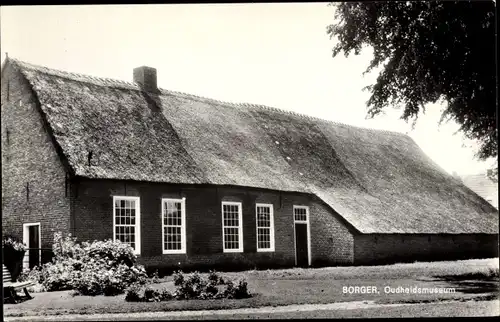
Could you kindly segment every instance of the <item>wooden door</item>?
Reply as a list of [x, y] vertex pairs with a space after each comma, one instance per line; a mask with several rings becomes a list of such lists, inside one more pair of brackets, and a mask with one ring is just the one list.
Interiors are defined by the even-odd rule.
[[297, 266], [302, 267], [308, 267], [308, 250], [307, 223], [295, 223], [295, 236], [296, 256], [296, 260]]
[[39, 230], [40, 226], [38, 225], [28, 226], [28, 247], [30, 248], [29, 253], [29, 268], [31, 269], [36, 266], [39, 266], [40, 262], [40, 252], [39, 247], [40, 249], [39, 240], [40, 232]]

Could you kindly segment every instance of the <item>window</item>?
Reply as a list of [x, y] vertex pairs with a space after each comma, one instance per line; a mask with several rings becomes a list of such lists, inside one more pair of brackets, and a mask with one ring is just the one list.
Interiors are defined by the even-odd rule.
[[136, 254], [140, 254], [140, 197], [113, 196], [113, 211], [114, 215], [113, 218], [114, 234], [113, 239], [129, 244], [134, 249]]
[[222, 202], [222, 210], [223, 232], [223, 252], [243, 252], [243, 243], [242, 220], [242, 208], [241, 203], [237, 202]]
[[294, 220], [296, 221], [307, 222], [307, 216], [308, 208], [305, 206], [294, 206]]
[[256, 210], [257, 244], [257, 251], [274, 251], [274, 233], [273, 210], [273, 206], [270, 204], [256, 204]]
[[163, 254], [186, 253], [186, 225], [185, 202], [185, 198], [181, 199], [162, 199], [162, 210], [163, 250]]

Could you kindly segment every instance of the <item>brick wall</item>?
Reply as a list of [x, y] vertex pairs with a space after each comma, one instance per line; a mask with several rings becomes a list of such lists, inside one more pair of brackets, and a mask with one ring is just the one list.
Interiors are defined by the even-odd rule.
[[[2, 71], [1, 98], [2, 182], [2, 234], [14, 235], [22, 239], [23, 235], [23, 223], [29, 223], [40, 222], [42, 247], [49, 247], [53, 237], [53, 232], [57, 230], [68, 231], [69, 227], [69, 200], [66, 196], [65, 185], [66, 172], [48, 133], [35, 98], [33, 97], [28, 82], [7, 63]], [[29, 187], [29, 197], [27, 191], [27, 183]]]
[[318, 199], [311, 203], [310, 212], [312, 214], [310, 219], [311, 227], [312, 257], [313, 265], [317, 266], [338, 265], [348, 265], [353, 263], [354, 257], [354, 237], [359, 234], [351, 228], [349, 224], [345, 224], [341, 216], [333, 211]]
[[[154, 183], [132, 182], [108, 180], [81, 180], [73, 185], [75, 198], [74, 213], [72, 220], [73, 233], [81, 240], [105, 239], [113, 237], [112, 196], [139, 196], [141, 200], [141, 227], [142, 243], [140, 261], [148, 266], [163, 267], [187, 267], [219, 266], [229, 269], [233, 267], [292, 267], [295, 263], [293, 212], [293, 205], [306, 205], [310, 207], [311, 221], [311, 239], [312, 265], [338, 264], [352, 262], [353, 239], [351, 235], [327, 208], [306, 195], [276, 192], [254, 189], [205, 186], [189, 186]], [[182, 198], [186, 197], [186, 220], [187, 254], [162, 254], [161, 217], [161, 198]], [[223, 253], [221, 201], [236, 201], [242, 203], [244, 253]], [[269, 203], [274, 206], [275, 252], [256, 252], [256, 234], [255, 203]]]
[[498, 257], [498, 235], [478, 234], [461, 234], [457, 235], [445, 234], [425, 235], [427, 234], [414, 234], [410, 235], [402, 234], [371, 234], [369, 235], [360, 235], [355, 237], [354, 248], [354, 261], [356, 264], [403, 262], [455, 259]]

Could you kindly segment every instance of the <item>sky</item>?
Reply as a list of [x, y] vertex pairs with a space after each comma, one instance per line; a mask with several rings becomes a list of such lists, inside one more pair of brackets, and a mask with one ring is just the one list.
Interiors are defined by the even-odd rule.
[[438, 125], [443, 105], [426, 106], [426, 114], [420, 115], [415, 126], [400, 119], [402, 111], [395, 108], [388, 108], [383, 115], [368, 120], [366, 102], [371, 94], [361, 89], [375, 82], [377, 72], [362, 75], [371, 58], [370, 49], [364, 50], [361, 55], [345, 57], [342, 53], [333, 59], [332, 50], [336, 40], [328, 37], [326, 27], [334, 22], [334, 8], [326, 3], [285, 3], [235, 4], [98, 5], [90, 6], [4, 6], [0, 8], [1, 44], [2, 64], [6, 53], [11, 57], [51, 68], [96, 76], [132, 81], [132, 68], [145, 65], [158, 69], [158, 87], [233, 102], [242, 102], [266, 105], [352, 125], [406, 133], [420, 146], [422, 150], [447, 172], [462, 175], [484, 172], [494, 164], [493, 160], [480, 162], [473, 156], [477, 150], [476, 143], [464, 138], [453, 121]]

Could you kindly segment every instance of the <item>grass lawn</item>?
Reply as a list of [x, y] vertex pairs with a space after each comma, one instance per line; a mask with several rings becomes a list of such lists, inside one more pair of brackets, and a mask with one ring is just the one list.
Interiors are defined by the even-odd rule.
[[[424, 263], [399, 264], [382, 266], [340, 267], [313, 269], [299, 269], [249, 271], [223, 274], [232, 279], [244, 277], [248, 281], [249, 291], [255, 295], [250, 299], [232, 300], [223, 299], [215, 300], [191, 300], [150, 303], [131, 303], [124, 300], [125, 295], [109, 297], [103, 296], [72, 296], [72, 291], [34, 293], [35, 298], [18, 304], [4, 304], [4, 316], [76, 314], [145, 312], [183, 310], [225, 309], [296, 304], [306, 304], [358, 301], [374, 301], [380, 303], [411, 303], [443, 301], [453, 299], [494, 298], [498, 293], [498, 278], [489, 280], [480, 276], [487, 276], [492, 269], [498, 269], [498, 258], [490, 259]], [[436, 288], [455, 288], [456, 293], [428, 294], [408, 294], [386, 293], [383, 288], [388, 287], [395, 289], [400, 286], [405, 287]], [[370, 294], [355, 293], [346, 295], [342, 288], [350, 286], [365, 286], [376, 287], [378, 292]], [[174, 289], [172, 277], [166, 277], [152, 287]], [[466, 278], [455, 278], [460, 276], [466, 276]]]

